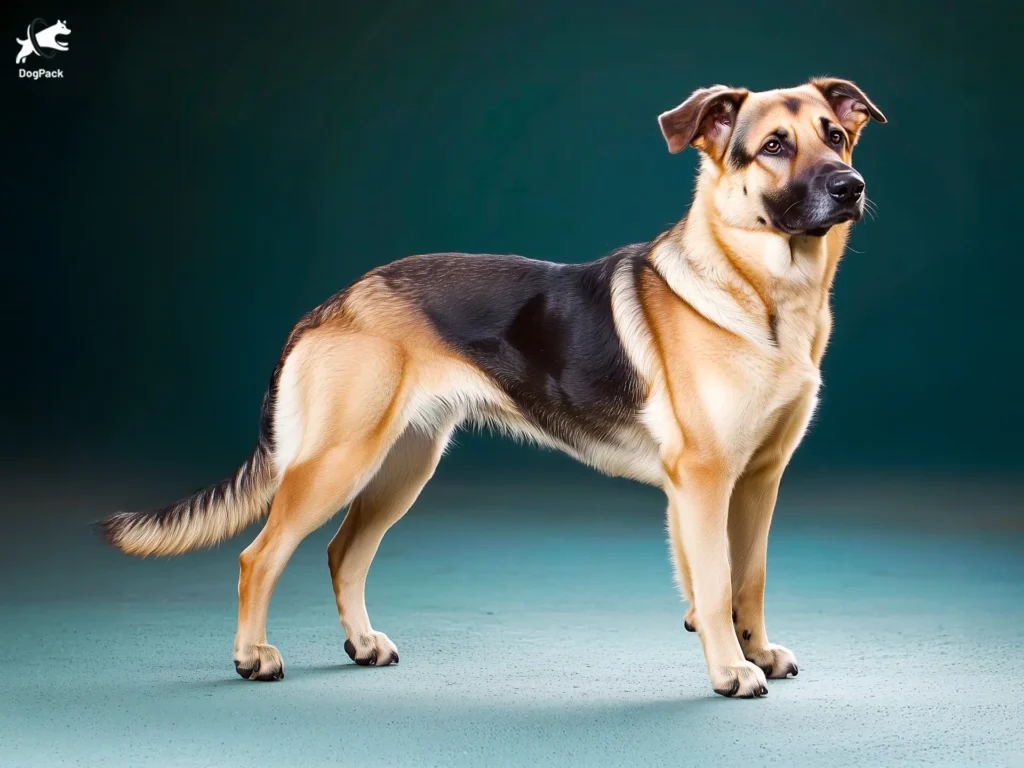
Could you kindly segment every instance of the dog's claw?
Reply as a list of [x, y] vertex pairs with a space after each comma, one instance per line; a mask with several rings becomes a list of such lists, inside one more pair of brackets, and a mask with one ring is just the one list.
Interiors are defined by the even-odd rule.
[[359, 647], [364, 648], [371, 647], [369, 655], [362, 657], [357, 656], [357, 645], [347, 638], [344, 645], [346, 653], [359, 666], [386, 666], [399, 663], [399, 654], [393, 643], [383, 633], [373, 632], [374, 633], [359, 636]]
[[346, 652], [349, 656], [357, 665], [364, 666], [376, 666], [378, 657], [376, 649], [373, 649], [369, 656], [360, 658], [356, 654], [356, 650], [354, 645], [350, 640], [346, 640], [344, 646]]
[[721, 667], [711, 670], [712, 682], [712, 687], [715, 693], [726, 697], [747, 699], [752, 698], [759, 698], [767, 694], [767, 681], [762, 670], [749, 661], [744, 661], [738, 664]]
[[746, 651], [747, 659], [761, 667], [762, 671], [770, 678], [783, 679], [791, 675], [795, 677], [798, 673], [798, 667], [792, 652], [782, 646], [774, 645], [769, 645], [762, 648], [753, 649], [748, 647]]
[[[263, 645], [255, 645], [238, 652], [242, 660], [233, 660], [236, 671], [243, 679], [255, 681], [276, 681], [284, 678], [284, 670], [283, 661], [279, 652], [273, 646]], [[247, 657], [253, 657], [250, 662]]]
[[283, 666], [264, 675], [255, 676], [256, 681], [257, 680], [266, 682], [284, 680], [284, 673]]
[[730, 689], [715, 689], [715, 692], [722, 696], [731, 697], [735, 695], [739, 688], [739, 680], [735, 679]]

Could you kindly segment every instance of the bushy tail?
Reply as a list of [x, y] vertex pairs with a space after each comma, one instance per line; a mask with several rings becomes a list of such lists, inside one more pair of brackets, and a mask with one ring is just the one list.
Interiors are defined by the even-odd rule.
[[252, 456], [231, 476], [211, 487], [198, 491], [186, 498], [158, 510], [139, 512], [120, 512], [101, 521], [96, 527], [108, 542], [127, 553], [138, 555], [176, 555], [201, 547], [209, 547], [237, 533], [249, 524], [267, 516], [280, 482], [281, 469], [274, 466], [275, 427], [274, 420], [279, 384], [285, 362], [304, 332], [319, 325], [328, 315], [341, 307], [347, 294], [347, 289], [303, 317], [292, 330], [275, 367], [262, 403], [258, 444]]
[[197, 548], [211, 546], [237, 533], [251, 523], [266, 516], [277, 487], [277, 480], [268, 446], [261, 440], [255, 452], [234, 474], [215, 485], [198, 491], [188, 497], [160, 509], [141, 512], [119, 512], [99, 522], [98, 528], [103, 538], [126, 553], [143, 556], [152, 555], [177, 555]]
[[284, 359], [282, 355], [263, 401], [258, 444], [253, 454], [234, 474], [215, 485], [198, 491], [183, 499], [160, 509], [141, 512], [119, 512], [101, 521], [97, 527], [103, 538], [126, 553], [143, 556], [152, 555], [176, 555], [201, 547], [209, 547], [237, 533], [249, 524], [266, 516], [279, 483], [279, 473], [275, 470], [273, 458], [274, 435], [273, 414], [278, 380]]

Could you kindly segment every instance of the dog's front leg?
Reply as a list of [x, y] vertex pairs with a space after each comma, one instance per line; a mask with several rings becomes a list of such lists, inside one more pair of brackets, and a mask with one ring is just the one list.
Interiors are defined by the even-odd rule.
[[[765, 695], [767, 691], [765, 676], [759, 667], [745, 659], [734, 629], [732, 619], [732, 587], [727, 530], [728, 510], [733, 481], [724, 464], [715, 461], [682, 459], [665, 461], [666, 479], [665, 487], [669, 500], [669, 514], [674, 516], [686, 564], [677, 563], [677, 569], [684, 568], [689, 572], [694, 610], [713, 688], [717, 693], [727, 696], [748, 697]], [[678, 549], [673, 541], [673, 553]]]
[[782, 678], [799, 673], [796, 658], [788, 648], [768, 642], [764, 613], [764, 599], [768, 534], [782, 472], [771, 468], [763, 468], [745, 474], [738, 482], [730, 504], [729, 521], [730, 558], [732, 566], [733, 602], [736, 620], [735, 631], [746, 658], [756, 664], [771, 678]]
[[730, 503], [728, 527], [736, 632], [746, 658], [761, 667], [769, 677], [780, 678], [799, 673], [795, 655], [783, 646], [769, 643], [765, 626], [764, 609], [768, 535], [783, 472], [805, 431], [816, 404], [816, 385], [798, 399], [780, 420], [776, 428], [754, 456], [736, 484]]

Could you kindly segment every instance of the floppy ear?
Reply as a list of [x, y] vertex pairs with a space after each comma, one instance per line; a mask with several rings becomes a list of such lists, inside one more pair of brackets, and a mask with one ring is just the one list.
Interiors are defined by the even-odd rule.
[[886, 123], [886, 117], [858, 86], [851, 81], [832, 78], [819, 78], [811, 81], [811, 85], [817, 88], [829, 103], [841, 123], [855, 138], [860, 129], [872, 118], [881, 123]]
[[691, 144], [701, 150], [717, 158], [724, 152], [735, 124], [736, 115], [750, 91], [718, 85], [697, 90], [683, 103], [659, 116], [659, 123], [671, 153], [678, 153]]

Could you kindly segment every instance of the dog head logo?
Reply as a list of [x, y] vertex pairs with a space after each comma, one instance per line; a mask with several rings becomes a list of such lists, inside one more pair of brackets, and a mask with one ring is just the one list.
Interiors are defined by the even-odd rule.
[[21, 64], [31, 55], [36, 54], [47, 59], [51, 58], [55, 55], [53, 51], [65, 51], [69, 49], [66, 42], [58, 41], [58, 37], [68, 35], [71, 31], [64, 22], [60, 20], [55, 24], [47, 26], [47, 21], [37, 18], [27, 26], [27, 39], [15, 39], [21, 48], [16, 58], [16, 63]]

